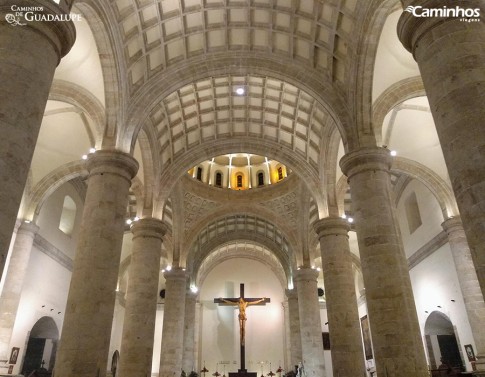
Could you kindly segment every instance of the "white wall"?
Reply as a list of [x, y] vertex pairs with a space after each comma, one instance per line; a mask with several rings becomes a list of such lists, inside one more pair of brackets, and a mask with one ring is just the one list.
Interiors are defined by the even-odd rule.
[[[57, 189], [44, 203], [37, 219], [36, 224], [40, 227], [39, 234], [72, 259], [74, 258], [79, 230], [82, 217], [83, 207], [83, 203], [78, 194], [71, 184], [67, 183]], [[71, 235], [67, 235], [59, 229], [59, 224], [64, 202], [64, 196], [69, 195], [74, 201], [77, 207], [76, 218], [73, 231]]]
[[[30, 331], [35, 324], [41, 317], [48, 316], [54, 320], [60, 333], [61, 333], [71, 276], [71, 272], [63, 266], [40, 250], [34, 244], [31, 254], [22, 290], [17, 316], [14, 327], [10, 347], [19, 347], [20, 351], [18, 361], [14, 368], [14, 374], [20, 371], [25, 353]], [[46, 201], [41, 209], [37, 222], [39, 228], [39, 234], [50, 243], [72, 258], [75, 251], [75, 247], [83, 206], [78, 194], [70, 184], [66, 183], [53, 193]], [[58, 229], [61, 214], [65, 195], [71, 196], [77, 205], [77, 212], [75, 226], [72, 236], [68, 236]]]
[[[19, 361], [23, 359], [30, 332], [32, 328], [39, 319], [45, 316], [51, 317], [55, 322], [60, 333], [61, 332], [71, 273], [66, 269], [55, 261], [34, 247], [32, 251], [19, 305], [17, 316], [11, 340], [10, 347], [20, 347]], [[19, 373], [22, 363], [18, 362], [15, 366], [14, 373]]]
[[424, 336], [424, 326], [429, 315], [434, 311], [439, 311], [445, 314], [451, 321], [455, 329], [455, 333], [462, 356], [462, 361], [466, 362], [467, 370], [471, 370], [471, 366], [464, 354], [464, 344], [471, 344], [476, 348], [466, 312], [460, 288], [456, 271], [449, 244], [446, 244], [410, 271], [411, 280], [413, 288], [421, 331]]
[[[454, 327], [463, 362], [466, 362], [467, 370], [471, 370], [471, 366], [466, 357], [463, 357], [464, 349], [462, 345], [474, 343], [459, 284], [458, 277], [449, 244], [447, 243], [410, 270], [410, 275], [422, 337], [424, 342], [424, 328], [426, 320], [433, 311], [440, 311], [449, 317]], [[443, 231], [441, 224], [444, 220], [439, 204], [433, 194], [420, 182], [413, 179], [404, 190], [397, 206], [397, 212], [405, 250], [408, 258], [412, 255], [421, 247]], [[422, 223], [411, 235], [407, 222], [404, 203], [406, 199], [414, 191], [419, 207]]]
[[[220, 264], [209, 273], [200, 290], [201, 313], [200, 366], [205, 364], [210, 371], [210, 375], [215, 371], [217, 363], [222, 361], [229, 362], [226, 366], [225, 372], [236, 372], [239, 367], [239, 335], [238, 310], [228, 306], [219, 306], [213, 303], [214, 298], [223, 297], [239, 297], [239, 283], [245, 283], [245, 297], [269, 297], [272, 301], [264, 306], [255, 306], [247, 308], [246, 337], [246, 368], [250, 371], [261, 373], [261, 362], [263, 362], [263, 374], [269, 373], [269, 361], [274, 372], [284, 361], [284, 313], [282, 303], [285, 299], [284, 290], [271, 270], [261, 263], [250, 259], [231, 259]], [[224, 372], [223, 367], [219, 366], [219, 372]]]
[[[412, 180], [405, 188], [398, 203], [397, 208], [398, 220], [403, 240], [405, 251], [408, 258], [422, 246], [436, 236], [443, 230], [441, 224], [444, 220], [439, 204], [432, 193], [420, 182], [416, 180]], [[411, 235], [409, 231], [409, 227], [406, 216], [405, 201], [413, 192], [415, 193], [421, 217], [422, 223]]]

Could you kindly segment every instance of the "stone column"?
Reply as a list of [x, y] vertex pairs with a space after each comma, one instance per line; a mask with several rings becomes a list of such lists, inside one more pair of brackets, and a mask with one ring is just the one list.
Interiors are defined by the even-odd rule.
[[[288, 360], [289, 364], [287, 367], [288, 370], [294, 370], [294, 368], [298, 363], [302, 361], [302, 349], [300, 327], [299, 307], [298, 300], [298, 295], [296, 289], [286, 290], [287, 301], [288, 307], [289, 341], [288, 347], [290, 356]], [[318, 301], [318, 294], [317, 299]]]
[[472, 261], [470, 252], [460, 217], [454, 217], [446, 220], [441, 224], [447, 234], [450, 246], [457, 272], [461, 291], [464, 299], [465, 307], [468, 317], [475, 342], [477, 355], [485, 355], [485, 305], [478, 281], [477, 275]]
[[55, 367], [54, 377], [81, 377], [106, 376], [107, 363], [117, 283], [129, 188], [138, 168], [138, 163], [130, 155], [117, 151], [105, 151], [101, 150], [91, 155], [87, 161], [87, 167], [89, 174], [87, 191], [68, 297], [62, 332]]
[[195, 357], [196, 321], [196, 294], [189, 290], [186, 293], [185, 302], [184, 331], [183, 354], [182, 368], [188, 376], [191, 371], [197, 371], [195, 368], [196, 361]]
[[284, 346], [283, 364], [284, 368], [289, 371], [293, 369], [292, 365], [291, 356], [291, 345], [290, 324], [290, 320], [288, 304], [287, 298], [282, 304], [283, 309], [284, 321], [284, 342], [283, 348]]
[[166, 281], [166, 292], [164, 308], [164, 313], [161, 348], [159, 377], [170, 377], [179, 376], [181, 372], [182, 366], [184, 331], [185, 304], [186, 282], [186, 273], [182, 269], [178, 268], [164, 273]]
[[392, 198], [389, 172], [392, 160], [387, 149], [374, 147], [375, 148], [363, 148], [349, 153], [340, 160], [341, 169], [348, 177], [358, 241], [367, 301], [369, 319], [372, 335], [377, 374], [391, 377], [426, 377], [428, 373], [407, 263]]
[[321, 324], [317, 282], [318, 271], [308, 268], [302, 268], [295, 272], [295, 280], [297, 289], [301, 338], [302, 361], [307, 377], [325, 377], [324, 355]]
[[43, 10], [35, 13], [50, 14], [58, 14], [69, 13], [69, 6], [63, 2], [60, 7], [52, 1], [44, 0], [3, 0], [0, 4], [0, 80], [2, 87], [0, 94], [0, 174], [0, 200], [2, 207], [0, 214], [0, 275], [2, 276], [5, 262], [27, 178], [55, 69], [61, 58], [68, 53], [75, 41], [75, 29], [72, 22], [27, 22], [21, 16], [18, 20], [23, 26], [12, 26], [16, 16], [11, 6], [24, 7], [42, 7]]
[[151, 376], [155, 323], [157, 304], [162, 238], [166, 231], [166, 226], [161, 220], [150, 218], [143, 218], [138, 221], [134, 222], [131, 228], [133, 235], [133, 242], [126, 296], [126, 302], [121, 345], [118, 377], [147, 376]]
[[26, 275], [34, 239], [39, 229], [35, 224], [23, 222], [18, 228], [16, 238], [13, 246], [8, 268], [6, 272], [5, 281], [0, 300], [1, 304], [0, 309], [0, 360], [8, 360], [10, 347], [10, 342], [15, 322], [24, 280]]
[[485, 296], [485, 202], [485, 110], [484, 102], [485, 86], [485, 6], [482, 0], [464, 0], [459, 2], [440, 0], [414, 1], [406, 0], [405, 5], [421, 5], [427, 8], [459, 7], [469, 9], [478, 9], [481, 18], [479, 22], [462, 22], [460, 18], [424, 17], [416, 17], [404, 11], [398, 25], [399, 37], [405, 48], [411, 51], [419, 67], [453, 188], [483, 295]]
[[329, 331], [331, 344], [331, 354], [334, 376], [345, 377], [365, 376], [365, 371], [363, 349], [354, 278], [352, 267], [351, 253], [348, 240], [348, 232], [350, 228], [348, 222], [343, 219], [337, 217], [321, 219], [313, 225], [320, 240], [322, 262], [322, 269], [326, 294], [326, 299]]
[[200, 334], [201, 312], [201, 306], [200, 302], [196, 302], [195, 307], [195, 323], [194, 328], [195, 326], [194, 335], [194, 365], [195, 369], [194, 371], [200, 374], [199, 372], [201, 369], [199, 358], [200, 356]]

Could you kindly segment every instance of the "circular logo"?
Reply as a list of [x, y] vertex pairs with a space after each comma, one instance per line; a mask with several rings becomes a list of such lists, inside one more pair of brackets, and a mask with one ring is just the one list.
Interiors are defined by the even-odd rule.
[[12, 14], [6, 14], [5, 19], [10, 25], [15, 26], [23, 26], [27, 24], [22, 24], [19, 20], [19, 18]]

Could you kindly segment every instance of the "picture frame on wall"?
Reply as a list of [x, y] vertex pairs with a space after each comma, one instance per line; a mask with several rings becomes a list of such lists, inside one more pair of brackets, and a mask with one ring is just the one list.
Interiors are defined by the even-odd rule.
[[369, 323], [367, 314], [360, 319], [361, 323], [362, 339], [363, 337], [364, 349], [365, 359], [368, 360], [373, 359], [373, 355], [372, 344], [371, 340]]
[[13, 371], [14, 365], [10, 365], [8, 369], [8, 374], [13, 374]]
[[468, 360], [469, 361], [476, 361], [476, 359], [473, 347], [471, 344], [466, 344], [468, 345], [464, 345], [464, 346]]
[[9, 360], [9, 364], [16, 364], [18, 358], [19, 350], [21, 350], [17, 347], [13, 347], [11, 351], [11, 354]]

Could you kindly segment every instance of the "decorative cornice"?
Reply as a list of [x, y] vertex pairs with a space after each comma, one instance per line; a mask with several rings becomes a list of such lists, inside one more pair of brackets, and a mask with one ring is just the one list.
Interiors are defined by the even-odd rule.
[[428, 242], [422, 246], [414, 253], [408, 258], [408, 266], [410, 270], [416, 266], [426, 258], [428, 257], [448, 242], [448, 237], [445, 231], [443, 231], [438, 234], [432, 239]]
[[53, 245], [47, 240], [40, 235], [36, 233], [34, 240], [34, 245], [37, 249], [45, 254], [65, 268], [71, 272], [72, 272], [73, 268], [73, 260], [60, 250]]

